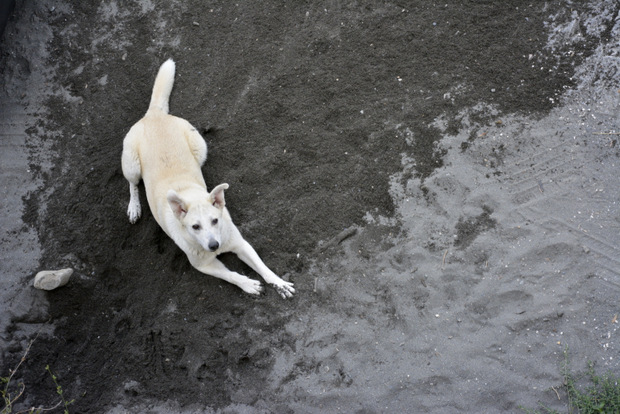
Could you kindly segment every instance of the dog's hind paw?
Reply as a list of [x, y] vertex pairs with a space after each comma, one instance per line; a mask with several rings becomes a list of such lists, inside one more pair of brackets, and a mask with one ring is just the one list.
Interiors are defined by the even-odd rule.
[[135, 224], [138, 219], [140, 218], [141, 214], [141, 208], [139, 204], [137, 206], [133, 204], [130, 204], [127, 210], [127, 214], [129, 218], [130, 223]]

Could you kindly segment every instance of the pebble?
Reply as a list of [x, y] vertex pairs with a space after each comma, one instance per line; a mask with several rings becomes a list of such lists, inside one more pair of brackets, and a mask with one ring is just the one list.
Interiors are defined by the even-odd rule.
[[34, 284], [35, 288], [43, 290], [53, 290], [59, 287], [63, 286], [67, 284], [70, 278], [73, 273], [73, 269], [67, 268], [68, 269], [40, 271], [35, 277]]

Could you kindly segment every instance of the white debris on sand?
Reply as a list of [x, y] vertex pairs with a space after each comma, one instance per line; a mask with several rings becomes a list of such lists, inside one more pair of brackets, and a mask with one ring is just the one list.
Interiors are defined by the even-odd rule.
[[67, 269], [41, 271], [35, 276], [34, 285], [35, 288], [43, 290], [53, 290], [58, 288], [67, 284], [70, 278], [73, 273], [73, 269], [69, 268], [65, 268]]

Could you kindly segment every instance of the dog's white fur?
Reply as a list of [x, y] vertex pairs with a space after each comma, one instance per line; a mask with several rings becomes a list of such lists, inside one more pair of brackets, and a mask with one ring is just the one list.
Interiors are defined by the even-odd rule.
[[220, 184], [209, 193], [200, 169], [207, 157], [207, 143], [192, 125], [185, 120], [168, 114], [169, 97], [174, 83], [175, 63], [169, 59], [160, 68], [155, 81], [149, 107], [144, 117], [133, 126], [123, 141], [122, 168], [125, 178], [129, 181], [130, 199], [127, 213], [132, 224], [141, 216], [138, 188], [139, 180], [143, 180], [150, 208], [155, 219], [162, 228], [187, 255], [191, 264], [201, 272], [220, 278], [238, 286], [247, 293], [258, 294], [263, 290], [260, 282], [227, 269], [216, 257], [219, 253], [234, 252], [269, 284], [273, 284], [283, 298], [291, 297], [294, 292], [293, 284], [281, 279], [265, 265], [251, 245], [243, 238], [233, 222], [225, 206], [224, 190], [228, 189], [228, 184]]

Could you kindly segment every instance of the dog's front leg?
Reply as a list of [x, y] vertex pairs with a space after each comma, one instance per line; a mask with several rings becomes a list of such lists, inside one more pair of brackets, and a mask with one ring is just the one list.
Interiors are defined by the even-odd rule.
[[284, 298], [288, 298], [292, 296], [295, 291], [293, 287], [293, 283], [285, 281], [278, 276], [266, 266], [254, 249], [248, 242], [243, 239], [240, 242], [238, 247], [232, 250], [237, 256], [259, 274], [260, 274], [267, 283], [273, 285], [281, 296]]
[[214, 259], [206, 264], [198, 263], [192, 263], [196, 269], [204, 273], [221, 279], [238, 286], [247, 293], [257, 295], [261, 293], [263, 289], [260, 282], [249, 278], [226, 268], [224, 264], [217, 259]]

